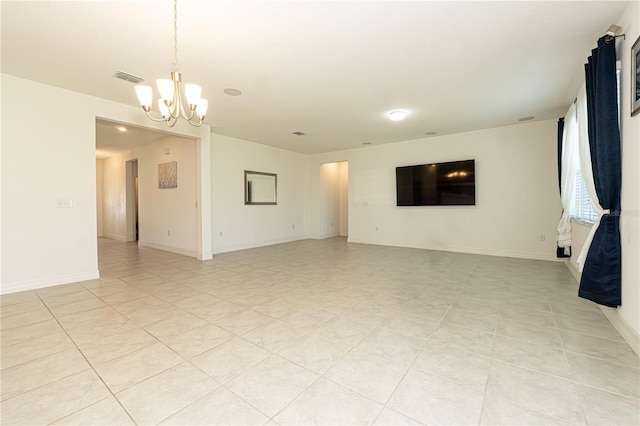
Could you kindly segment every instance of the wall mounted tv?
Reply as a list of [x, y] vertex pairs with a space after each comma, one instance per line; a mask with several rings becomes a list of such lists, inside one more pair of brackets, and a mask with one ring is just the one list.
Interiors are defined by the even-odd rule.
[[459, 161], [397, 167], [396, 172], [397, 206], [431, 206], [444, 205], [448, 206], [459, 205], [475, 205], [475, 160]]

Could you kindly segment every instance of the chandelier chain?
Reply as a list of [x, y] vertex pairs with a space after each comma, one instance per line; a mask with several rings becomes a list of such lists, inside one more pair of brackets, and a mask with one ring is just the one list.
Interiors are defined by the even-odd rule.
[[174, 56], [173, 67], [173, 71], [177, 72], [178, 70], [177, 59], [177, 47], [178, 43], [177, 28], [177, 0], [174, 0], [174, 29], [173, 27], [174, 33], [174, 52], [173, 58]]

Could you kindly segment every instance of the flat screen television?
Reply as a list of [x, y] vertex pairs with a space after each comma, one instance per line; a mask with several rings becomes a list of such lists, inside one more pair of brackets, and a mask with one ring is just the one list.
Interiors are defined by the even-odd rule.
[[396, 167], [397, 206], [434, 206], [475, 205], [475, 160], [458, 161], [400, 167]]

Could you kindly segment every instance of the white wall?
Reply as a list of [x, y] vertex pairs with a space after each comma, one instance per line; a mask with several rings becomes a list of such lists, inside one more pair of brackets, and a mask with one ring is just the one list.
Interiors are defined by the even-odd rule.
[[631, 80], [631, 69], [630, 56], [631, 47], [640, 35], [640, 2], [630, 2], [625, 12], [618, 23], [626, 34], [626, 39], [619, 38], [616, 47], [618, 57], [622, 62], [621, 87], [622, 94], [621, 101], [621, 138], [622, 160], [622, 213], [620, 222], [621, 232], [622, 268], [622, 304], [618, 310], [624, 321], [634, 329], [637, 337], [640, 332], [640, 261], [640, 194], [640, 114], [634, 117], [630, 116], [631, 93], [633, 89], [628, 85]]
[[[307, 177], [308, 157], [305, 155], [211, 133], [211, 166], [212, 230], [213, 252], [218, 253], [302, 239], [307, 237], [307, 221], [308, 187]], [[244, 170], [272, 173], [277, 174], [278, 186], [277, 191], [278, 205], [244, 205]]]
[[104, 237], [103, 225], [104, 221], [103, 208], [103, 196], [104, 198], [103, 189], [103, 159], [97, 159], [96, 162], [96, 217], [97, 221], [96, 226], [97, 230], [97, 237]]
[[[104, 199], [105, 225], [110, 231], [108, 237], [125, 241], [126, 233], [126, 161], [138, 159], [139, 209], [139, 245], [151, 247], [195, 257], [197, 246], [197, 216], [196, 212], [197, 188], [196, 143], [191, 139], [170, 136], [164, 139], [113, 156], [104, 160]], [[170, 189], [158, 189], [158, 164], [177, 161], [178, 187]], [[165, 149], [169, 149], [170, 154], [165, 154]]]
[[[621, 199], [622, 209], [620, 221], [622, 264], [622, 279], [621, 283], [622, 303], [616, 310], [602, 306], [602, 310], [640, 356], [640, 261], [640, 189], [640, 148], [637, 143], [640, 139], [640, 115], [631, 118], [631, 94], [632, 88], [628, 85], [631, 80], [630, 48], [640, 35], [640, 2], [631, 2], [618, 23], [627, 37], [617, 39], [616, 50], [618, 58], [622, 62], [621, 87], [621, 141], [622, 163], [622, 184]], [[580, 274], [577, 265], [577, 260], [591, 228], [580, 224], [572, 223], [572, 256], [568, 261], [568, 265], [579, 280]]]
[[[194, 140], [175, 137], [170, 137], [160, 141], [143, 146], [137, 156], [138, 160], [139, 208], [139, 244], [192, 256], [196, 256], [197, 238], [197, 216], [196, 211], [197, 191], [196, 145]], [[165, 189], [158, 188], [158, 164], [172, 161], [177, 161], [177, 188]], [[164, 154], [165, 149], [169, 149], [171, 154]]]
[[[319, 190], [318, 171], [322, 163], [347, 159], [349, 163], [349, 241], [539, 259], [555, 260], [555, 230], [561, 209], [557, 188], [556, 153], [556, 120], [549, 120], [505, 127], [317, 155], [311, 157], [309, 174], [311, 195], [310, 214], [310, 236], [321, 236], [322, 223], [318, 211]], [[476, 159], [476, 206], [396, 207], [395, 168], [399, 166], [466, 159]], [[546, 241], [539, 241], [543, 234]]]
[[[16, 291], [77, 280], [90, 279], [98, 276], [96, 245], [95, 118], [81, 103], [77, 94], [15, 78], [2, 74], [2, 103], [11, 107], [2, 110], [2, 219], [2, 293]], [[74, 208], [57, 208], [57, 200], [72, 200]]]
[[344, 161], [339, 163], [340, 168], [339, 175], [340, 204], [340, 236], [348, 236], [348, 196], [349, 192], [348, 187], [348, 162]]
[[[2, 294], [24, 290], [91, 279], [98, 277], [97, 238], [95, 135], [96, 117], [164, 131], [161, 124], [151, 123], [140, 109], [7, 75], [1, 74], [1, 103], [12, 107], [2, 111], [1, 206], [1, 258], [2, 280], [0, 290]], [[198, 218], [198, 256], [205, 258], [211, 257], [210, 196], [210, 168], [201, 166], [210, 162], [210, 130], [207, 125], [200, 128], [179, 124], [171, 131], [198, 139], [198, 196], [200, 203]], [[56, 208], [59, 200], [73, 200], [73, 208]]]

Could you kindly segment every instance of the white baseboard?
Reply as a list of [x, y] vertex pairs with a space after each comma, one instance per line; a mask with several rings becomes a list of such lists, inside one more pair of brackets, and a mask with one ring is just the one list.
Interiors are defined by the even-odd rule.
[[295, 236], [277, 239], [260, 241], [249, 243], [242, 244], [238, 244], [226, 246], [214, 247], [213, 254], [218, 254], [235, 251], [254, 248], [269, 246], [271, 245], [280, 244], [308, 239], [309, 237], [305, 235], [299, 235]]
[[619, 332], [625, 341], [629, 344], [639, 358], [640, 356], [640, 334], [637, 332], [626, 322], [617, 309], [601, 306], [600, 307], [604, 314], [617, 331]]
[[114, 234], [105, 233], [103, 237], [106, 238], [114, 239], [120, 241], [125, 242], [126, 240], [125, 236]]
[[199, 254], [196, 256], [197, 260], [205, 261], [207, 260], [211, 260], [213, 257], [213, 253], [211, 252], [205, 252], [207, 253]]
[[321, 235], [320, 238], [321, 239], [326, 239], [330, 238], [339, 237], [339, 232], [336, 231], [336, 232], [329, 233]]
[[571, 263], [569, 259], [564, 259], [565, 264], [576, 280], [579, 284], [580, 280], [581, 274], [577, 268]]
[[439, 251], [473, 254], [502, 257], [537, 260], [552, 261], [556, 262], [561, 261], [554, 255], [548, 255], [536, 253], [532, 253], [498, 250], [473, 248], [465, 247], [446, 247], [424, 244], [370, 240], [353, 238], [349, 237], [349, 242], [356, 243], [378, 245], [398, 247], [412, 248]]
[[91, 280], [101, 278], [98, 270], [94, 271], [60, 276], [50, 278], [10, 283], [3, 283], [0, 287], [0, 294], [9, 294], [23, 291], [40, 289], [53, 286], [78, 282]]
[[[611, 324], [620, 334], [623, 338], [630, 346], [635, 353], [640, 357], [640, 334], [631, 327], [623, 317], [622, 317], [617, 309], [604, 306], [598, 305]], [[575, 266], [567, 259], [563, 261], [578, 283], [580, 282], [581, 274]]]
[[152, 248], [173, 253], [182, 255], [196, 258], [197, 254], [195, 250], [187, 250], [175, 247], [159, 244], [147, 242], [140, 240], [139, 239], [138, 244], [139, 247], [145, 247]]

